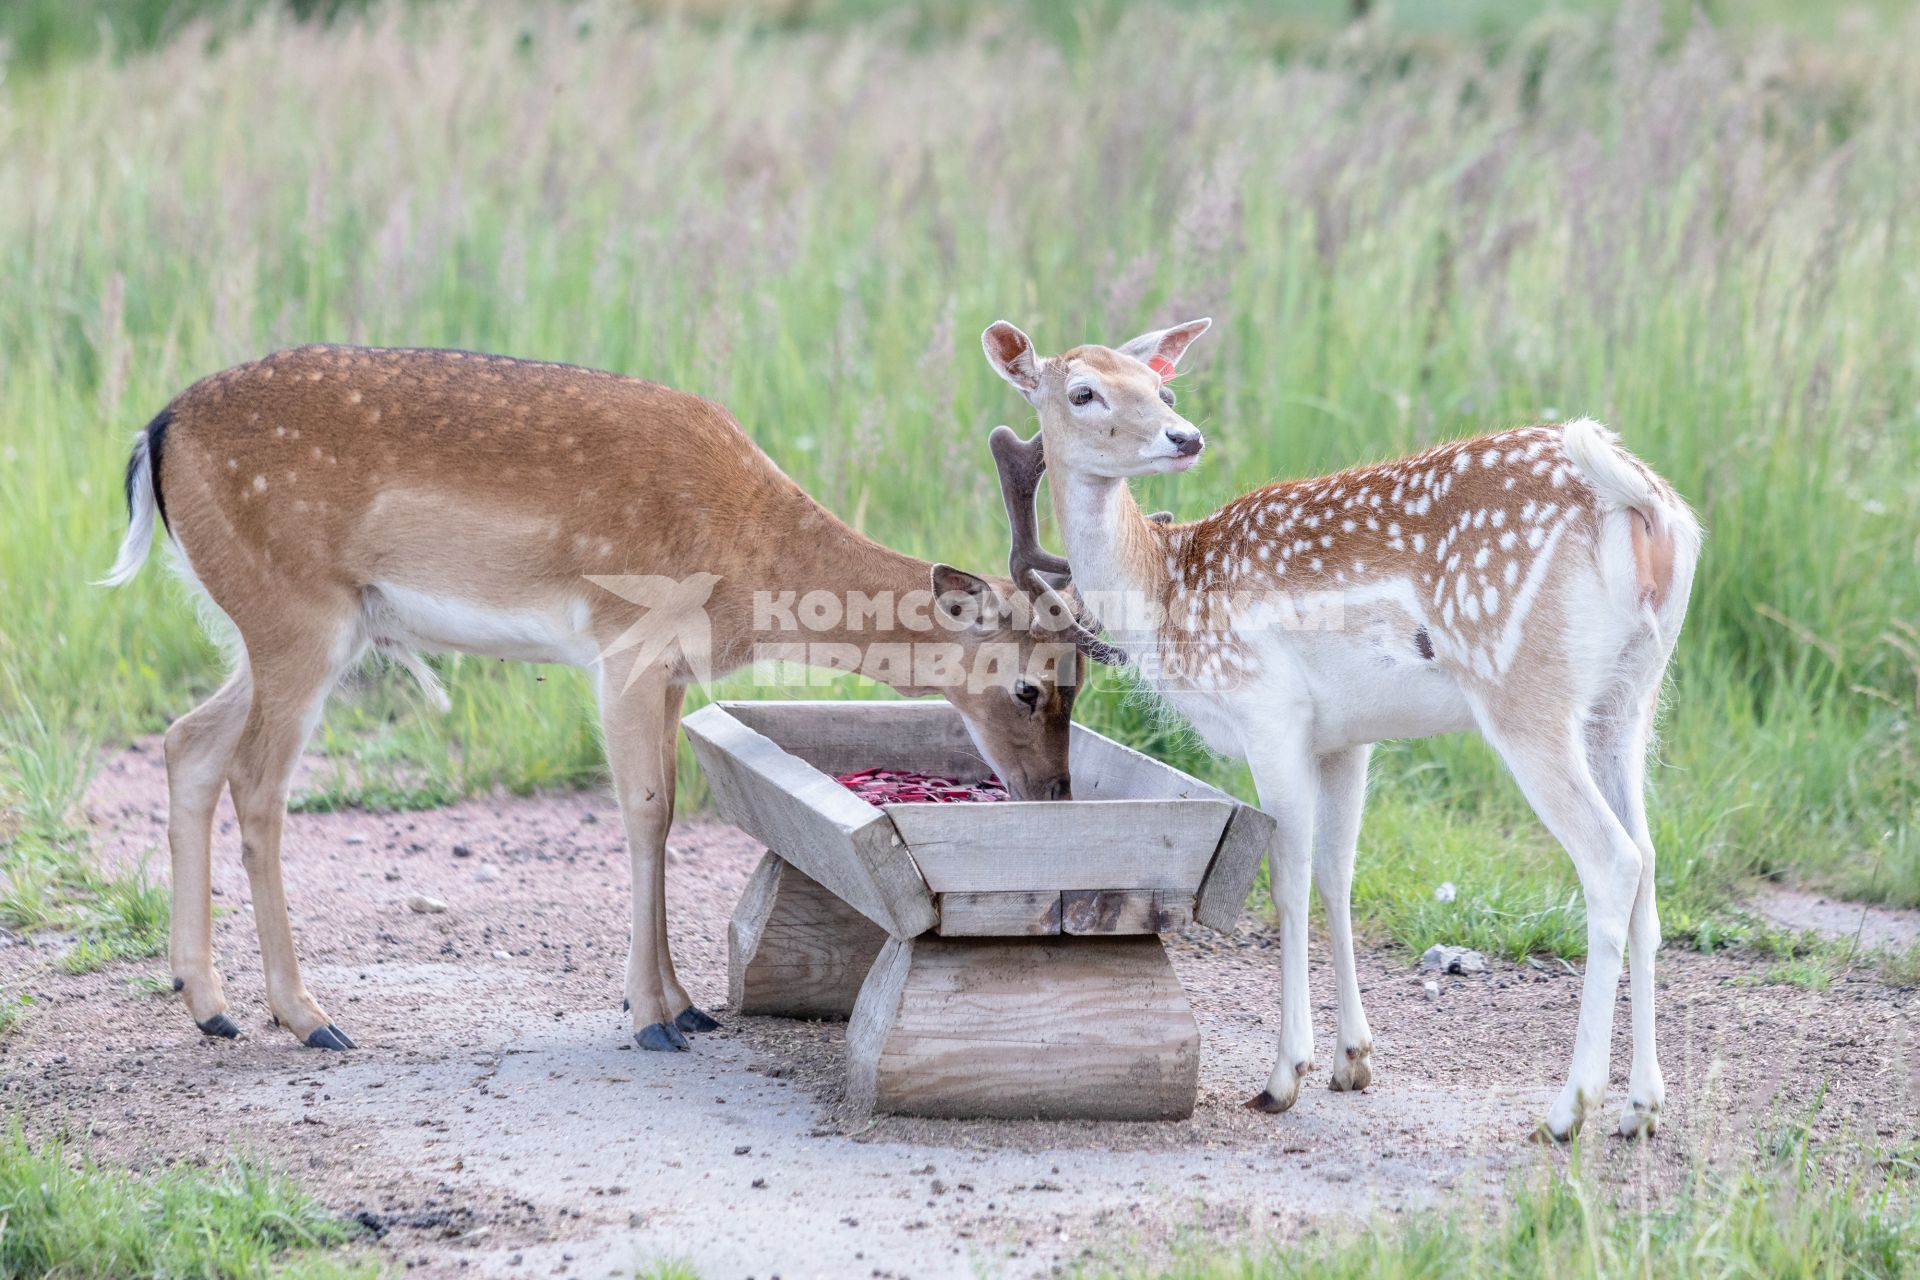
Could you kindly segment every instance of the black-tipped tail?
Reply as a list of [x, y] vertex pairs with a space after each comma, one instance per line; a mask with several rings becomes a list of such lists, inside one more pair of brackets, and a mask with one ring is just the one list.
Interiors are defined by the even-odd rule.
[[160, 481], [162, 459], [171, 419], [171, 410], [162, 410], [136, 439], [126, 470], [125, 489], [128, 512], [128, 528], [113, 566], [101, 581], [101, 585], [118, 586], [130, 581], [138, 572], [149, 553], [157, 515], [159, 522], [166, 526], [167, 519]]

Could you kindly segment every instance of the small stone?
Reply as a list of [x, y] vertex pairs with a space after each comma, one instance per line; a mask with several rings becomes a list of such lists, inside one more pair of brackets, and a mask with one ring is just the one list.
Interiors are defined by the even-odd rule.
[[448, 909], [447, 904], [440, 900], [420, 894], [410, 896], [406, 903], [413, 912], [423, 914], [434, 914], [445, 913]]
[[477, 870], [475, 874], [478, 881], [485, 883], [497, 880], [500, 875], [499, 869], [491, 865], [483, 864]]
[[368, 838], [363, 834], [350, 834], [345, 837], [345, 843], [349, 845], [362, 845], [368, 843]]
[[1422, 981], [1422, 988], [1425, 998], [1430, 1002], [1437, 1002], [1440, 994], [1439, 984], [1432, 977]]
[[752, 1180], [751, 1186], [756, 1189], [764, 1189], [767, 1185], [767, 1181], [765, 1177], [757, 1177]]
[[468, 858], [472, 856], [472, 851], [470, 847], [463, 844], [455, 844], [452, 848], [452, 853], [455, 858]]
[[396, 869], [389, 869], [384, 874], [385, 880], [389, 882], [398, 882], [401, 878], [401, 873]]
[[734, 1147], [733, 1152], [734, 1156], [744, 1156], [751, 1152], [751, 1145], [739, 1145]]
[[508, 951], [501, 949], [494, 949], [491, 954], [494, 959], [502, 961], [506, 961], [511, 959], [511, 955]]
[[1424, 953], [1419, 967], [1420, 971], [1462, 975], [1484, 972], [1488, 963], [1482, 953], [1465, 947], [1436, 944]]

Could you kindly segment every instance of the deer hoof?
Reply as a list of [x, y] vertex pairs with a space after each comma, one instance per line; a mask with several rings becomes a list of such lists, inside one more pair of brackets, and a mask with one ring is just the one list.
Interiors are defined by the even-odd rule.
[[201, 1032], [207, 1036], [234, 1039], [240, 1038], [242, 1034], [241, 1030], [226, 1013], [222, 1012], [196, 1024]]
[[1372, 1081], [1370, 1062], [1370, 1047], [1353, 1046], [1347, 1049], [1333, 1071], [1329, 1084], [1331, 1090], [1337, 1092], [1358, 1092], [1367, 1089]]
[[1659, 1106], [1647, 1106], [1640, 1104], [1630, 1104], [1622, 1115], [1616, 1131], [1620, 1137], [1631, 1140], [1645, 1140], [1653, 1138], [1657, 1133], [1659, 1121]]
[[709, 1032], [719, 1029], [722, 1025], [719, 1021], [695, 1006], [690, 1005], [676, 1016], [674, 1023], [681, 1031], [691, 1033]]
[[673, 1023], [657, 1022], [640, 1029], [634, 1033], [634, 1041], [641, 1050], [656, 1052], [685, 1051], [690, 1047], [688, 1040]]
[[1287, 1111], [1293, 1104], [1293, 1099], [1282, 1101], [1274, 1097], [1270, 1091], [1263, 1089], [1259, 1094], [1247, 1101], [1244, 1105], [1247, 1109], [1268, 1114], [1277, 1114]]
[[355, 1048], [355, 1043], [335, 1025], [329, 1023], [317, 1028], [308, 1034], [304, 1041], [306, 1047], [337, 1051], [343, 1051]]

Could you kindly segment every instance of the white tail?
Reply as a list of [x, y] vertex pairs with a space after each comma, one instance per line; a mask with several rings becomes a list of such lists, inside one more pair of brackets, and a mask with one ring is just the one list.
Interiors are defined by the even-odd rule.
[[1651, 517], [1665, 517], [1667, 505], [1657, 493], [1651, 475], [1616, 448], [1620, 436], [1590, 418], [1579, 418], [1561, 428], [1562, 446], [1569, 459], [1603, 502], [1614, 508], [1639, 511]]
[[997, 323], [983, 339], [990, 364], [1038, 408], [1055, 507], [1076, 581], [1116, 627], [1121, 646], [1156, 663], [1146, 678], [1219, 750], [1244, 757], [1277, 828], [1271, 875], [1282, 928], [1282, 1027], [1274, 1072], [1251, 1106], [1273, 1112], [1292, 1107], [1314, 1059], [1306, 980], [1308, 884], [1317, 877], [1330, 931], [1340, 1009], [1332, 1087], [1357, 1090], [1371, 1082], [1371, 1043], [1352, 954], [1349, 899], [1371, 743], [1477, 728], [1501, 754], [1536, 811], [1575, 861], [1587, 903], [1589, 959], [1572, 1070], [1544, 1125], [1554, 1137], [1568, 1137], [1605, 1092], [1615, 988], [1630, 946], [1634, 1053], [1622, 1133], [1651, 1133], [1665, 1095], [1654, 1045], [1652, 963], [1660, 937], [1642, 779], [1658, 692], [1682, 620], [1701, 539], [1694, 518], [1671, 488], [1592, 420], [1511, 430], [1321, 477], [1268, 485], [1193, 523], [1162, 525], [1142, 515], [1125, 484], [1129, 477], [1184, 470], [1201, 456], [1199, 433], [1175, 411], [1167, 380], [1204, 321], [1146, 334], [1117, 350], [1088, 345], [1042, 360], [1016, 327]]
[[139, 573], [149, 554], [155, 530], [157, 506], [149, 443], [151, 432], [151, 428], [142, 431], [136, 440], [127, 468], [125, 486], [129, 517], [127, 529], [112, 567], [95, 585], [114, 587], [125, 585]]

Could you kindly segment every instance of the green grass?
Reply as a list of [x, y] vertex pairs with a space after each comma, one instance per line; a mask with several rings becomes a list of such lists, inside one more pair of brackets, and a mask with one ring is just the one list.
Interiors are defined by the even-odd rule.
[[[264, 10], [254, 22], [105, 62], [78, 46], [0, 81], [0, 332], [0, 706], [10, 738], [35, 707], [56, 750], [27, 792], [58, 805], [97, 745], [156, 729], [216, 686], [220, 664], [176, 586], [157, 568], [119, 593], [85, 585], [112, 558], [127, 434], [194, 377], [276, 347], [315, 339], [446, 344], [585, 362], [655, 378], [723, 400], [790, 474], [869, 533], [909, 551], [991, 569], [1005, 556], [984, 430], [1028, 416], [979, 359], [975, 334], [1003, 314], [1051, 347], [1211, 312], [1181, 403], [1213, 442], [1207, 466], [1144, 486], [1143, 501], [1193, 515], [1246, 488], [1545, 414], [1589, 412], [1614, 424], [1699, 507], [1710, 533], [1652, 780], [1667, 934], [1695, 946], [1740, 938], [1729, 896], [1760, 874], [1897, 904], [1920, 905], [1920, 766], [1914, 742], [1920, 616], [1920, 238], [1912, 221], [1920, 20], [1899, 4], [1763, 31], [1775, 8], [1633, 25], [1602, 6], [1465, 6], [1337, 32], [1338, 5], [1286, 9], [1252, 41], [1245, 10], [1101, 4], [1036, 17], [1044, 41], [1010, 38], [1019, 10], [924, 6], [871, 25], [851, 3], [772, 18], [637, 21], [644, 7], [402, 6], [313, 26]], [[1444, 739], [1379, 751], [1356, 896], [1362, 927], [1416, 948], [1434, 940], [1576, 956], [1585, 945], [1573, 873], [1482, 743]], [[328, 720], [329, 769], [300, 804], [408, 807], [467, 793], [590, 783], [601, 769], [589, 700], [578, 674], [466, 659], [443, 665], [455, 709], [437, 717], [391, 672], [374, 673]], [[1242, 769], [1211, 759], [1104, 676], [1082, 701], [1086, 721], [1248, 793]], [[683, 805], [705, 797], [688, 769]]]
[[115, 962], [161, 955], [167, 942], [169, 901], [167, 889], [152, 882], [144, 864], [125, 874], [104, 869], [92, 854], [88, 832], [75, 815], [92, 768], [89, 746], [50, 727], [30, 702], [23, 702], [0, 725], [0, 867], [0, 927], [18, 931], [48, 930], [71, 934], [73, 940], [56, 961], [66, 973], [87, 973]]
[[25, 993], [14, 995], [0, 993], [0, 1039], [3, 1039], [21, 1024], [29, 1015], [33, 1003], [31, 996]]
[[378, 1276], [374, 1260], [335, 1257], [328, 1252], [356, 1238], [359, 1229], [332, 1215], [289, 1181], [254, 1162], [234, 1157], [206, 1170], [182, 1166], [146, 1175], [104, 1168], [53, 1140], [36, 1146], [24, 1136], [16, 1120], [0, 1139], [0, 1280], [52, 1277], [97, 1280], [343, 1280]]
[[1920, 1272], [1920, 1220], [1914, 1216], [1913, 1162], [1908, 1157], [1830, 1177], [1800, 1139], [1781, 1155], [1728, 1175], [1701, 1165], [1673, 1197], [1633, 1196], [1607, 1180], [1583, 1175], [1578, 1156], [1566, 1170], [1547, 1164], [1520, 1178], [1484, 1214], [1457, 1207], [1378, 1222], [1365, 1232], [1335, 1227], [1272, 1253], [1228, 1256], [1207, 1252], [1155, 1275], [1164, 1280], [1530, 1280], [1601, 1280], [1612, 1277], [1828, 1277], [1839, 1280], [1910, 1276]]

